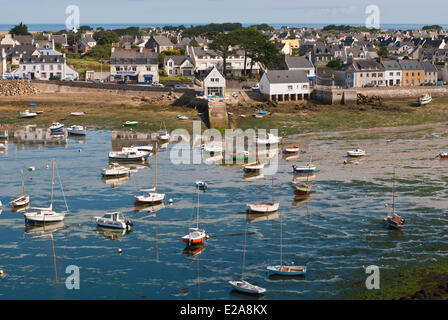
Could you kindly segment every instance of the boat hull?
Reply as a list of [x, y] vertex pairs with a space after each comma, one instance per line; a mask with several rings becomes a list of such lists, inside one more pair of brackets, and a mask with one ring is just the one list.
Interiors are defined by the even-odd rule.
[[55, 211], [45, 210], [41, 210], [43, 211], [35, 212], [28, 212], [24, 214], [24, 217], [27, 223], [50, 223], [63, 221], [63, 220], [65, 216], [65, 212], [59, 213], [53, 212]]
[[316, 167], [315, 166], [311, 166], [301, 167], [293, 166], [293, 172], [296, 173], [314, 173], [316, 171]]
[[243, 281], [229, 281], [229, 283], [233, 288], [233, 289], [244, 293], [260, 295], [260, 294], [264, 294], [266, 291], [266, 289], [247, 283], [249, 282]]
[[306, 266], [282, 266], [276, 265], [278, 266], [268, 266], [267, 269], [268, 270], [270, 275], [295, 276], [300, 275], [305, 275], [307, 270]]
[[10, 202], [11, 206], [14, 208], [18, 208], [23, 207], [29, 204], [30, 200], [30, 197], [28, 196], [24, 196], [26, 197], [21, 197]]
[[247, 211], [253, 213], [265, 213], [278, 211], [280, 203], [257, 203], [255, 204], [247, 204]]
[[134, 204], [136, 205], [153, 204], [162, 203], [165, 198], [165, 194], [151, 194], [148, 196], [134, 196], [135, 200]]

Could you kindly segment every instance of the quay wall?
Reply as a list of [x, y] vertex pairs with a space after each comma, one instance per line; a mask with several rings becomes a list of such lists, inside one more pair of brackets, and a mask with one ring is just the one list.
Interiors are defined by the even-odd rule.
[[415, 87], [398, 87], [376, 88], [356, 88], [356, 92], [368, 96], [378, 96], [385, 99], [395, 99], [412, 98], [416, 98], [421, 95], [429, 94], [433, 97], [448, 96], [448, 86], [419, 86]]

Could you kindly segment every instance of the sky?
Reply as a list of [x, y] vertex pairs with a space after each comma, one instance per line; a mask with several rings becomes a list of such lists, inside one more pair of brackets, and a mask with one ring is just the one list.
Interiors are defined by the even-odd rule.
[[368, 16], [365, 9], [370, 5], [376, 5], [379, 9], [380, 23], [389, 24], [448, 24], [448, 0], [442, 0], [331, 0], [172, 0], [0, 0], [0, 24], [15, 24], [22, 21], [26, 24], [64, 24], [67, 18], [66, 9], [68, 5], [75, 5], [79, 7], [80, 24], [99, 23], [142, 23], [146, 24], [171, 23], [215, 23], [230, 22], [253, 23], [290, 23], [298, 24], [305, 23], [346, 24], [364, 24]]

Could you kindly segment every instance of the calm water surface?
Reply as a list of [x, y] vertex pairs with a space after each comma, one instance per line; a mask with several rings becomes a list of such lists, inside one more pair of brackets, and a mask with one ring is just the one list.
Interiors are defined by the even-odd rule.
[[[374, 264], [388, 271], [405, 265], [435, 261], [446, 256], [448, 248], [446, 199], [447, 195], [446, 163], [433, 157], [448, 143], [448, 138], [431, 134], [378, 137], [374, 139], [296, 139], [309, 150], [293, 162], [282, 159], [275, 180], [275, 197], [281, 204], [278, 214], [262, 216], [245, 215], [246, 202], [270, 200], [272, 193], [270, 177], [246, 182], [240, 166], [208, 165], [173, 165], [169, 160], [171, 145], [158, 153], [157, 188], [174, 201], [155, 213], [134, 210], [133, 197], [142, 188], [152, 187], [154, 176], [154, 158], [145, 166], [138, 166], [126, 181], [101, 180], [101, 169], [108, 164], [107, 153], [121, 144], [113, 141], [110, 131], [89, 131], [86, 140], [68, 139], [67, 144], [54, 145], [10, 143], [8, 151], [0, 154], [0, 200], [4, 203], [0, 218], [0, 267], [6, 274], [0, 281], [0, 299], [246, 299], [250, 297], [233, 292], [227, 281], [240, 278], [243, 264], [244, 232], [248, 231], [243, 278], [268, 289], [264, 299], [329, 299], [364, 290], [350, 285], [366, 278], [365, 267]], [[11, 212], [7, 204], [21, 193], [20, 170], [25, 170], [25, 190], [31, 196], [32, 206], [48, 206], [50, 197], [51, 169], [46, 167], [56, 158], [54, 209], [65, 210], [64, 193], [70, 210], [63, 223], [50, 229], [26, 228], [22, 212]], [[198, 255], [188, 255], [181, 240], [195, 220], [196, 189], [193, 182], [200, 179], [209, 182], [209, 190], [200, 193], [200, 224], [212, 236]], [[307, 162], [311, 156], [319, 170], [313, 183], [313, 193], [310, 201], [294, 201], [291, 164]], [[125, 234], [98, 229], [92, 218], [110, 211], [120, 211], [135, 223], [132, 232]], [[397, 211], [406, 217], [409, 224], [404, 231], [390, 231], [383, 228], [380, 222], [383, 216], [390, 213], [393, 165], [397, 167]], [[306, 277], [283, 278], [268, 277], [266, 266], [280, 263], [280, 222], [282, 222], [283, 262], [309, 266]], [[80, 266], [80, 290], [67, 290], [65, 286], [65, 268], [70, 265]], [[349, 164], [343, 164], [345, 152], [358, 146], [368, 151], [368, 158]], [[26, 171], [29, 166], [34, 166], [36, 171]]]

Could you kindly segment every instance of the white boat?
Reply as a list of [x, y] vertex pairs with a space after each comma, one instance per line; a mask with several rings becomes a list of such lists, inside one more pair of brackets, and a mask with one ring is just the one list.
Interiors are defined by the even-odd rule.
[[64, 129], [64, 124], [60, 124], [59, 122], [54, 122], [49, 128], [51, 132], [55, 132], [60, 131]]
[[[58, 222], [63, 220], [68, 211], [59, 212], [55, 212], [52, 208], [53, 197], [54, 165], [54, 159], [52, 162], [52, 172], [51, 191], [50, 206], [47, 208], [31, 208], [38, 211], [26, 212], [25, 211], [24, 216], [26, 223], [47, 223]], [[64, 199], [65, 201], [65, 196]]]
[[420, 105], [424, 105], [430, 103], [432, 101], [432, 97], [428, 94], [427, 94], [420, 96], [418, 100], [419, 104]]
[[243, 170], [247, 172], [259, 171], [260, 170], [264, 168], [264, 164], [259, 162], [260, 161], [255, 161], [257, 162], [254, 162], [243, 165]]
[[122, 151], [113, 151], [109, 152], [109, 160], [120, 161], [143, 161], [148, 157], [149, 153], [143, 151], [139, 151], [134, 148], [123, 148]]
[[366, 152], [364, 150], [360, 149], [354, 149], [356, 150], [347, 151], [347, 156], [352, 157], [358, 157], [365, 156], [366, 154]]
[[138, 146], [131, 146], [131, 148], [133, 148], [137, 150], [138, 151], [148, 152], [152, 152], [153, 148], [153, 146], [151, 145], [140, 145]]
[[147, 193], [144, 195], [138, 195], [134, 196], [135, 203], [133, 204], [137, 205], [152, 204], [156, 204], [164, 201], [165, 197], [165, 193], [157, 193], [156, 191], [157, 175], [157, 155], [158, 145], [156, 141], [155, 152], [155, 164], [154, 183], [154, 187], [150, 189], [142, 189], [141, 191]]
[[102, 176], [105, 177], [115, 177], [124, 176], [128, 174], [129, 174], [130, 170], [129, 168], [122, 166], [117, 163], [111, 163], [109, 166], [109, 168], [103, 168], [102, 171]]
[[205, 152], [212, 153], [220, 153], [224, 150], [223, 149], [221, 145], [203, 145], [203, 149]]
[[[166, 127], [165, 123], [161, 124], [161, 126], [159, 131], [157, 135], [157, 139], [158, 139], [162, 141], [166, 141], [170, 140], [170, 135], [166, 129]], [[163, 125], [163, 130], [162, 128]]]
[[0, 144], [0, 149], [7, 149], [8, 147], [8, 142], [6, 141], [2, 142]]
[[71, 115], [74, 116], [81, 116], [85, 115], [85, 112], [72, 112]]
[[198, 188], [197, 197], [198, 201], [197, 206], [197, 212], [196, 227], [192, 228], [189, 228], [189, 233], [186, 235], [182, 237], [182, 241], [188, 245], [188, 246], [192, 246], [200, 244], [204, 241], [207, 237], [205, 230], [199, 228], [199, 190]]
[[298, 153], [300, 150], [300, 146], [298, 145], [296, 146], [285, 147], [283, 150], [284, 153]]
[[311, 164], [309, 164], [305, 166], [299, 166], [293, 165], [293, 173], [314, 173], [316, 170], [316, 166]]
[[238, 281], [229, 281], [229, 283], [235, 290], [246, 293], [253, 294], [264, 294], [266, 291], [266, 289], [252, 284], [244, 280], [240, 280]]
[[187, 120], [188, 118], [188, 117], [183, 115], [179, 115], [176, 117], [180, 120]]
[[10, 205], [14, 208], [18, 208], [23, 207], [28, 205], [30, 201], [30, 196], [26, 195], [25, 196], [24, 185], [24, 179], [23, 170], [21, 171], [22, 185], [22, 196], [10, 202]]
[[79, 125], [72, 125], [71, 127], [67, 128], [67, 133], [71, 135], [86, 135], [86, 130], [83, 126]]
[[23, 118], [33, 118], [37, 116], [37, 113], [33, 112], [28, 111], [30, 110], [25, 110], [25, 111], [20, 113], [20, 117]]
[[252, 213], [266, 213], [278, 211], [280, 203], [274, 201], [274, 179], [272, 176], [272, 200], [271, 202], [247, 204], [247, 212]]
[[203, 181], [196, 181], [195, 184], [197, 188], [202, 190], [206, 190], [208, 187], [207, 183]]
[[101, 217], [94, 217], [98, 226], [101, 227], [120, 229], [131, 229], [132, 224], [133, 225], [131, 221], [124, 217], [118, 212], [110, 212], [112, 213], [107, 213], [105, 214]]
[[255, 143], [262, 145], [266, 145], [275, 144], [279, 143], [281, 141], [281, 137], [278, 137], [270, 133], [267, 133], [266, 138], [257, 138], [255, 139]]

